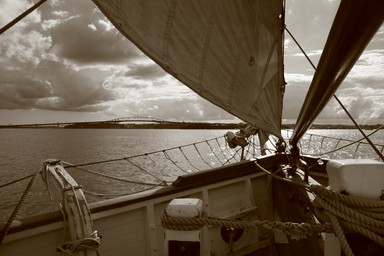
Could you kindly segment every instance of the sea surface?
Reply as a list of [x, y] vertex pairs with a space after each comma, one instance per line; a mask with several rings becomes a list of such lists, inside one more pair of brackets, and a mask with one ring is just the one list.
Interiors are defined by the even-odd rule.
[[[29, 178], [4, 187], [3, 185], [32, 174], [39, 170], [46, 159], [59, 159], [74, 164], [78, 164], [123, 158], [175, 147], [222, 136], [228, 131], [224, 130], [189, 130], [145, 129], [0, 129], [0, 222], [6, 221], [19, 200], [29, 181]], [[52, 210], [46, 187], [39, 175], [17, 217], [21, 218]], [[319, 134], [324, 136], [333, 137], [354, 141], [362, 137], [358, 130], [310, 130], [310, 134]], [[314, 148], [318, 148], [320, 144], [327, 145], [329, 150], [343, 143], [326, 139], [319, 139], [307, 135], [303, 140], [309, 141]], [[108, 187], [108, 183], [101, 183], [90, 175], [79, 173], [77, 177], [85, 187]], [[376, 156], [369, 147], [361, 143], [357, 148], [351, 149], [348, 154], [353, 155], [357, 152], [362, 152], [365, 154], [356, 157], [366, 158]], [[375, 143], [384, 144], [383, 131], [379, 131], [370, 137]], [[311, 146], [303, 147], [303, 151], [311, 152]], [[119, 174], [123, 172], [113, 168], [109, 171]], [[330, 156], [337, 158], [337, 153]], [[373, 131], [364, 131], [368, 134]], [[171, 175], [166, 174], [171, 179]]]

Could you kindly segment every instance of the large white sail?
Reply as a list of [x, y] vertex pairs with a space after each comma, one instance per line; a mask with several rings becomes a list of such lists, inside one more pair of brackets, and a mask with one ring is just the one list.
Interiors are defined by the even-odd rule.
[[122, 33], [147, 55], [160, 65], [164, 70], [172, 75], [203, 97], [246, 122], [275, 135], [280, 136], [282, 105], [282, 96], [284, 86], [282, 56], [282, 16], [283, 0], [253, 0], [226, 0], [222, 1], [206, 0], [181, 1], [169, 0], [144, 1], [140, 0], [93, 0], [100, 9]]

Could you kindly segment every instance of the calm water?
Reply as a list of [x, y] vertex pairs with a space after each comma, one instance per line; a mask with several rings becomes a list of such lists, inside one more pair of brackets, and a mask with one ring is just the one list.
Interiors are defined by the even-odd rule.
[[[126, 157], [178, 146], [216, 137], [223, 136], [226, 130], [171, 130], [149, 129], [142, 130], [120, 129], [0, 129], [0, 139], [1, 143], [0, 156], [0, 185], [36, 172], [41, 166], [44, 160], [52, 158], [60, 159], [75, 164]], [[0, 188], [0, 222], [6, 220], [18, 201], [29, 180], [25, 180], [4, 188]], [[31, 195], [27, 198], [28, 204], [24, 207], [20, 217], [51, 210], [44, 183], [39, 178], [33, 187]], [[312, 130], [311, 133], [353, 140], [362, 137], [357, 130]], [[375, 141], [381, 143], [383, 142], [383, 134], [381, 130], [371, 138]], [[80, 176], [86, 182], [90, 182], [87, 176]], [[368, 147], [360, 146], [363, 151], [370, 151]]]
[[[225, 130], [187, 130], [139, 129], [135, 130], [131, 129], [0, 129], [0, 139], [1, 143], [0, 156], [0, 185], [4, 184], [33, 173], [40, 169], [44, 160], [53, 158], [64, 160], [70, 163], [77, 164], [132, 156], [178, 146], [224, 135]], [[6, 220], [15, 206], [28, 183], [28, 179], [0, 189], [0, 221]], [[31, 194], [27, 200], [34, 203], [25, 206], [21, 217], [43, 210], [50, 211], [50, 204], [44, 184], [39, 177], [33, 187]], [[80, 179], [88, 177], [81, 174]], [[95, 183], [85, 180], [90, 184]]]

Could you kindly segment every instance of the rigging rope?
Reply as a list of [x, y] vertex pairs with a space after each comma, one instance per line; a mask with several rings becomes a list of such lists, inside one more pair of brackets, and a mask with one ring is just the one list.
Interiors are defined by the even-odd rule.
[[[141, 185], [156, 186], [168, 186], [162, 182], [158, 184], [156, 183], [149, 183], [145, 182], [135, 181], [130, 180], [119, 177], [114, 176], [105, 174], [90, 170], [90, 169], [79, 167], [79, 165], [77, 165], [77, 168], [84, 171], [88, 172], [95, 175], [111, 179], [119, 181], [127, 182], [129, 183]], [[72, 164], [64, 161], [62, 161], [63, 163], [64, 164], [70, 167], [76, 166]]]
[[[361, 139], [354, 141], [349, 140], [345, 139], [339, 139], [339, 140], [334, 150], [326, 151], [328, 152], [314, 153], [306, 153], [304, 154], [316, 156], [331, 154], [340, 150], [351, 146], [355, 144], [360, 142], [366, 138], [361, 138]], [[341, 140], [351, 142], [351, 143], [345, 145], [338, 148], [336, 147], [340, 144], [339, 143]], [[384, 125], [383, 125], [379, 127], [372, 132], [367, 135], [368, 137], [372, 135], [380, 130], [384, 127]], [[321, 135], [322, 139], [320, 149], [323, 147], [323, 141], [325, 138], [332, 139], [336, 139], [331, 137]], [[311, 138], [313, 136], [321, 136], [319, 135], [310, 134]], [[384, 147], [382, 145], [378, 145], [376, 146], [380, 146]], [[355, 151], [356, 153], [356, 150]]]
[[28, 175], [24, 177], [17, 179], [7, 183], [0, 185], [0, 188], [2, 188], [13, 184], [26, 179], [31, 177], [35, 175], [33, 174], [29, 175]]
[[8, 233], [12, 223], [15, 219], [21, 207], [24, 203], [26, 198], [30, 191], [32, 186], [34, 183], [37, 177], [37, 176], [40, 172], [40, 170], [39, 170], [33, 174], [26, 188], [18, 202], [12, 213], [8, 219], [4, 227], [0, 232], [0, 246], [4, 238]]
[[[350, 119], [354, 124], [359, 131], [371, 146], [372, 148], [381, 159], [383, 162], [384, 160], [384, 155], [378, 150], [374, 144], [364, 132], [343, 104], [339, 99], [335, 93], [333, 96], [338, 103], [343, 109]], [[290, 32], [286, 26], [285, 25], [285, 29], [298, 46], [309, 62], [315, 71], [316, 69], [316, 68], [312, 61], [311, 61], [309, 57], [303, 49], [295, 38]]]

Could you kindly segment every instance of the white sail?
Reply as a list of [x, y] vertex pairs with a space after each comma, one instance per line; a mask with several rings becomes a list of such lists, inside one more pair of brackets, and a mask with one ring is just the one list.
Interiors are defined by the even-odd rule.
[[160, 65], [164, 70], [192, 89], [201, 96], [244, 121], [270, 133], [280, 136], [283, 86], [284, 87], [282, 64], [282, 39], [281, 24], [282, 0], [272, 1], [241, 1], [237, 0], [215, 1], [204, 0], [182, 1], [102, 0], [93, 0], [100, 9], [122, 33], [147, 55]]

